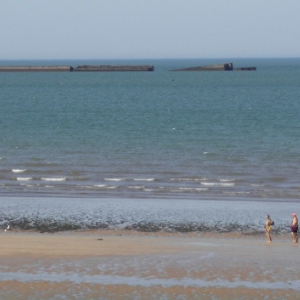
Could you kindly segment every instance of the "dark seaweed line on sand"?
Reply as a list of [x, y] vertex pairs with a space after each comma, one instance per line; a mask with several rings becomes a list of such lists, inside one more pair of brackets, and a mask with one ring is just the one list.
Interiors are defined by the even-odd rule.
[[[104, 229], [122, 229], [130, 231], [149, 232], [155, 233], [160, 231], [174, 233], [182, 233], [201, 232], [206, 233], [210, 232], [219, 233], [233, 233], [231, 232], [241, 233], [247, 235], [259, 235], [264, 234], [264, 230], [256, 225], [258, 224], [250, 224], [246, 225], [237, 223], [217, 224], [211, 224], [191, 222], [182, 223], [162, 222], [136, 222], [130, 223], [126, 221], [115, 222], [111, 221], [92, 221], [88, 222], [78, 221], [73, 221], [68, 219], [64, 220], [56, 220], [49, 218], [39, 219], [35, 219], [24, 217], [16, 219], [4, 218], [0, 219], [0, 223], [4, 230], [9, 224], [11, 230], [26, 230], [42, 232], [55, 232], [79, 230]], [[286, 226], [279, 226], [273, 229], [273, 233], [285, 233], [289, 231]]]

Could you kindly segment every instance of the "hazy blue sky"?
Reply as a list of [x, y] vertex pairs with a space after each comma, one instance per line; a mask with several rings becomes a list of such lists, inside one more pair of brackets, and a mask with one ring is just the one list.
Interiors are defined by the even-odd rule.
[[0, 0], [0, 7], [0, 59], [29, 59], [132, 58], [201, 58], [268, 57], [300, 57], [300, 0], [160, 0], [23, 0]]

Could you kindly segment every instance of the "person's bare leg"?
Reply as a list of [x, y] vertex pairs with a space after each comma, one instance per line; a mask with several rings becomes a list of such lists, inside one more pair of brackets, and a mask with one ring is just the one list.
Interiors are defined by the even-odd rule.
[[294, 243], [298, 243], [298, 237], [297, 233], [293, 232], [290, 234], [292, 234], [293, 240]]

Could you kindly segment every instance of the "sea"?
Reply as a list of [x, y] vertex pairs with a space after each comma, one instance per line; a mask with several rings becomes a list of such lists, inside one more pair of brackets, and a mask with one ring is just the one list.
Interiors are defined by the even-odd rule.
[[[4, 229], [9, 223], [12, 228], [43, 230], [65, 230], [95, 228], [125, 228], [146, 231], [237, 231], [262, 232], [265, 214], [276, 215], [278, 232], [287, 232], [291, 212], [300, 212], [300, 120], [300, 58], [248, 59], [232, 59], [90, 60], [0, 61], [0, 66], [37, 65], [65, 65], [75, 67], [81, 65], [154, 65], [154, 72], [0, 72], [0, 223]], [[256, 66], [257, 71], [209, 72], [173, 72], [176, 69], [232, 62], [235, 68]]]

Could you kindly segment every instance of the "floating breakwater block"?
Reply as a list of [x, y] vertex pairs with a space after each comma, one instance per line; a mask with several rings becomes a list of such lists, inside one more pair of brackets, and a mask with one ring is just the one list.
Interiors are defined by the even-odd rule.
[[72, 71], [73, 68], [70, 66], [0, 66], [0, 72], [68, 72]]
[[102, 72], [113, 71], [154, 71], [154, 66], [148, 65], [81, 65], [83, 66], [79, 66], [73, 69], [73, 71], [98, 71]]
[[175, 71], [232, 71], [233, 69], [233, 63], [227, 63], [223, 64], [216, 64], [212, 65], [202, 66], [187, 68], [172, 70]]

